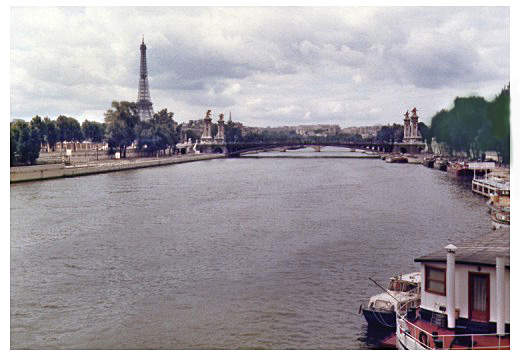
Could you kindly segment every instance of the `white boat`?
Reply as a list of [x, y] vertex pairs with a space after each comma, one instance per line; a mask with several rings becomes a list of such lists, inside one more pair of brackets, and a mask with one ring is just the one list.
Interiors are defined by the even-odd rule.
[[505, 196], [509, 196], [510, 192], [510, 182], [499, 178], [490, 177], [488, 178], [474, 178], [472, 181], [472, 191], [487, 197], [491, 197], [493, 195]]
[[419, 310], [413, 309], [402, 309], [397, 312], [396, 343], [398, 349], [420, 350], [441, 349], [510, 349], [510, 229], [504, 228], [474, 239], [462, 242], [456, 246], [451, 244], [440, 250], [415, 259], [421, 266], [422, 285], [421, 290], [421, 302]]
[[507, 194], [492, 194], [490, 195], [490, 199], [486, 203], [489, 209], [490, 213], [493, 212], [510, 212], [510, 200], [509, 191], [507, 191]]
[[502, 211], [492, 211], [491, 214], [492, 221], [492, 225], [493, 229], [507, 228], [510, 227], [510, 212]]
[[360, 306], [359, 312], [363, 314], [369, 326], [373, 328], [384, 329], [395, 329], [396, 323], [396, 312], [404, 306], [419, 306], [420, 302], [420, 272], [401, 275], [390, 278], [388, 289], [381, 293], [371, 297], [366, 304]]

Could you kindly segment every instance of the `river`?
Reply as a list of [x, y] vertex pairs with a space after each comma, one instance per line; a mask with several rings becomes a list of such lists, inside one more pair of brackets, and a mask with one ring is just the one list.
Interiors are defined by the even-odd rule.
[[[390, 164], [378, 159], [223, 159], [81, 177], [16, 184], [10, 185], [10, 284], [11, 349], [366, 349], [375, 347], [359, 309], [361, 301], [380, 291], [367, 277], [372, 277], [386, 285], [389, 276], [418, 270], [414, 258], [444, 246], [449, 242], [469, 238], [489, 231], [491, 224], [484, 199], [445, 173], [418, 165]], [[317, 155], [351, 155], [347, 150], [327, 148]]]

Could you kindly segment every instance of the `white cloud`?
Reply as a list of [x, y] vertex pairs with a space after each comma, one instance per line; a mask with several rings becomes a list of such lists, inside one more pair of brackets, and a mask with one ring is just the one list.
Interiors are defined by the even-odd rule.
[[209, 107], [216, 112], [233, 112], [233, 119], [248, 125], [289, 125], [314, 122], [339, 124], [345, 126], [401, 122], [404, 111], [414, 106], [419, 107], [421, 118], [427, 121], [437, 110], [450, 105], [455, 96], [476, 93], [490, 97], [509, 81], [509, 12], [508, 8], [444, 7], [284, 8], [267, 7], [181, 8], [88, 7], [84, 8], [18, 7], [11, 10], [11, 118], [29, 118], [37, 114], [54, 118], [60, 114], [101, 121], [112, 100], [136, 100], [139, 66], [139, 45], [143, 33], [148, 49], [149, 83], [155, 110], [168, 107], [179, 121], [201, 118]]

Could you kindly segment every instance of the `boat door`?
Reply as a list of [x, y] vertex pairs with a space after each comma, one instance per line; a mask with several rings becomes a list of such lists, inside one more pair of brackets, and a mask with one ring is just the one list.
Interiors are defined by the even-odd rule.
[[490, 274], [469, 272], [469, 290], [468, 294], [469, 300], [469, 319], [474, 321], [485, 322], [489, 322], [490, 314]]

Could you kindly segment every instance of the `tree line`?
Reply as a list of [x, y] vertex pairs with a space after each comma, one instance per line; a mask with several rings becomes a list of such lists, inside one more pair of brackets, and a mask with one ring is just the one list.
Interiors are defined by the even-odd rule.
[[[465, 153], [466, 157], [475, 159], [482, 158], [482, 154], [486, 151], [494, 151], [498, 154], [499, 162], [509, 164], [510, 160], [510, 85], [506, 85], [493, 100], [487, 101], [482, 97], [477, 96], [461, 97], [455, 98], [451, 109], [443, 109], [437, 112], [432, 118], [430, 127], [421, 121], [418, 128], [423, 140], [431, 147], [433, 138], [451, 157], [460, 152]], [[403, 138], [404, 125], [395, 124], [383, 126], [377, 133], [376, 140], [388, 143], [400, 142]]]
[[510, 164], [510, 85], [508, 84], [493, 100], [487, 101], [481, 96], [458, 97], [454, 100], [452, 109], [442, 109], [432, 117], [429, 136], [434, 139], [446, 149], [451, 157], [457, 152], [464, 152], [468, 158], [480, 158], [485, 151], [496, 151], [500, 162]]
[[149, 155], [154, 155], [160, 151], [172, 150], [178, 141], [179, 135], [179, 128], [175, 126], [172, 113], [164, 109], [155, 114], [150, 121], [142, 122], [139, 117], [136, 104], [131, 102], [119, 102], [113, 101], [111, 108], [104, 114], [104, 123], [93, 121], [85, 120], [80, 124], [77, 119], [63, 115], [58, 116], [54, 121], [47, 117], [43, 118], [37, 115], [28, 122], [19, 119], [10, 122], [10, 162], [11, 166], [18, 164], [35, 164], [42, 146], [46, 146], [50, 151], [54, 151], [58, 142], [80, 142], [88, 140], [94, 143], [107, 142], [109, 149], [109, 153], [113, 154], [118, 151], [122, 158], [126, 157], [126, 148], [136, 140], [139, 151]]
[[86, 139], [96, 142], [102, 142], [104, 137], [104, 131], [105, 125], [101, 123], [86, 120], [80, 125], [78, 121], [74, 118], [60, 115], [54, 121], [47, 117], [43, 118], [37, 115], [28, 122], [19, 119], [15, 120], [10, 123], [10, 160], [11, 166], [15, 164], [35, 164], [42, 146], [47, 146], [49, 150], [54, 151], [58, 142], [71, 141], [82, 141]]

